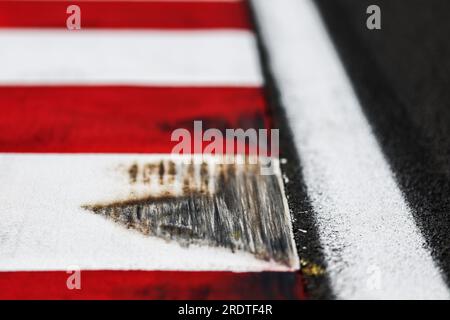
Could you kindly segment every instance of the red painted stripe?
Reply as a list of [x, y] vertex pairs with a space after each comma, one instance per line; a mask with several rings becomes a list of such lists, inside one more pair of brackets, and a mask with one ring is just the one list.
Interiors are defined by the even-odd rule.
[[62, 271], [53, 271], [51, 272], [0, 272], [0, 299], [168, 299], [173, 300], [188, 299], [305, 299], [301, 277], [299, 273], [243, 273], [221, 272], [173, 272], [151, 271], [81, 271], [81, 290], [68, 290], [66, 284], [69, 274]]
[[66, 21], [69, 16], [66, 12], [67, 6], [75, 4], [81, 8], [81, 28], [149, 28], [172, 29], [209, 29], [226, 28], [251, 29], [245, 2], [194, 2], [184, 1], [180, 2], [154, 1], [149, 2], [105, 1], [14, 1], [0, 1], [0, 27], [13, 27], [20, 28], [24, 27], [59, 28], [66, 28]]
[[229, 128], [251, 128], [267, 126], [266, 106], [262, 88], [139, 87], [78, 86], [58, 87], [28, 87], [0, 87], [0, 152], [111, 153], [169, 153], [177, 142], [170, 142], [172, 131], [177, 128], [193, 128], [193, 120], [203, 120], [205, 130], [209, 127], [222, 129]]

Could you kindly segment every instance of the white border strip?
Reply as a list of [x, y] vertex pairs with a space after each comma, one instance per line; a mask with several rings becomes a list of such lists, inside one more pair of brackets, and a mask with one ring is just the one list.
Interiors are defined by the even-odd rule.
[[350, 83], [329, 39], [314, 5], [310, 0], [253, 0], [254, 5], [270, 55], [271, 61], [293, 131], [303, 167], [304, 177], [317, 219], [320, 237], [325, 249], [325, 256], [333, 288], [338, 298], [429, 299], [449, 299], [449, 292], [428, 251], [424, 246], [424, 240], [415, 224], [410, 210], [405, 202], [364, 115]]
[[26, 85], [101, 84], [146, 85], [195, 85], [214, 86], [218, 85], [241, 86], [261, 86], [262, 79], [254, 36], [251, 32], [243, 30], [225, 31], [218, 30], [210, 31], [197, 30], [187, 31], [123, 30], [85, 30], [79, 31], [57, 30], [3, 29], [0, 33], [0, 85]]

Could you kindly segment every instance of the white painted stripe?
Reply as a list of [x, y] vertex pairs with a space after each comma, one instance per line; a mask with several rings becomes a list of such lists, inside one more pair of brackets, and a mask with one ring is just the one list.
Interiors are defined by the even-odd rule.
[[0, 85], [51, 84], [124, 84], [147, 85], [199, 85], [212, 86], [217, 85], [260, 86], [262, 82], [254, 36], [251, 32], [242, 30], [228, 31], [179, 31], [131, 30], [105, 30], [72, 32], [65, 30], [0, 29]]
[[[65, 270], [72, 264], [84, 269], [126, 270], [130, 269], [149, 270], [207, 270], [252, 271], [272, 270], [285, 271], [291, 269], [276, 262], [269, 262], [257, 259], [254, 255], [240, 251], [233, 253], [226, 249], [192, 245], [187, 248], [176, 243], [145, 235], [133, 230], [129, 230], [101, 216], [82, 208], [85, 205], [143, 197], [150, 191], [153, 196], [158, 192], [176, 192], [176, 180], [171, 191], [167, 185], [162, 187], [152, 183], [147, 186], [130, 184], [127, 168], [133, 164], [159, 163], [161, 159], [183, 160], [174, 156], [154, 155], [65, 155], [40, 154], [0, 154], [0, 271], [39, 270]], [[183, 188], [181, 179], [179, 187]]]
[[295, 137], [303, 168], [304, 177], [317, 220], [321, 240], [325, 248], [325, 256], [332, 285], [338, 298], [382, 298], [386, 299], [421, 298], [449, 298], [448, 290], [424, 243], [423, 239], [413, 220], [411, 212], [404, 200], [391, 171], [363, 114], [354, 92], [312, 1], [308, 0], [253, 0], [254, 5], [270, 55], [272, 65]]

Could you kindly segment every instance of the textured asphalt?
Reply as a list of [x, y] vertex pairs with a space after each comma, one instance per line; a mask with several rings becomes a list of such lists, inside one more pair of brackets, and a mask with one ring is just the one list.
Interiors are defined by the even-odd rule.
[[[316, 0], [325, 20], [332, 38], [353, 84], [367, 117], [375, 133], [400, 187], [414, 215], [415, 220], [424, 236], [433, 256], [442, 269], [448, 285], [450, 278], [450, 40], [450, 2], [443, 0], [410, 0], [380, 1], [352, 0]], [[381, 7], [382, 30], [371, 31], [366, 28], [365, 22], [367, 17], [365, 10], [369, 4], [377, 4]]]
[[[450, 2], [445, 0], [314, 0], [321, 13], [330, 35], [351, 81], [365, 113], [404, 196], [413, 213], [415, 221], [423, 235], [438, 266], [442, 269], [446, 282], [450, 285], [450, 21]], [[311, 207], [301, 173], [301, 164], [298, 158], [289, 124], [280, 101], [277, 85], [273, 78], [264, 44], [258, 33], [268, 98], [273, 114], [274, 126], [280, 128], [281, 139], [281, 157], [288, 160], [282, 171], [289, 177], [286, 187], [289, 203], [293, 217], [296, 243], [304, 244], [297, 247], [305, 271], [312, 266], [326, 269]], [[319, 275], [305, 273], [305, 290], [311, 298], [329, 298], [333, 296], [326, 273]], [[366, 8], [373, 3], [381, 7], [382, 30], [368, 30], [366, 26]], [[305, 229], [307, 233], [297, 232]]]

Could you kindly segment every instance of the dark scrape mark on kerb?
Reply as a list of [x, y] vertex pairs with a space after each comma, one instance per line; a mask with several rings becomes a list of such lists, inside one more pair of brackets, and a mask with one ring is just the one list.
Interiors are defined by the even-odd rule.
[[183, 246], [194, 244], [226, 248], [232, 251], [241, 250], [254, 254], [258, 258], [268, 261], [272, 260], [296, 269], [298, 262], [283, 193], [278, 175], [260, 175], [260, 166], [256, 164], [228, 165], [203, 162], [196, 164], [176, 163], [168, 159], [155, 163], [133, 163], [128, 167], [129, 183], [148, 185], [149, 190], [155, 183], [159, 184], [158, 190], [143, 198], [136, 199], [132, 197], [128, 200], [106, 203], [87, 205], [83, 208], [108, 218], [128, 228], [136, 230], [140, 233], [178, 242]]
[[130, 180], [130, 183], [136, 183], [137, 178], [138, 168], [137, 164], [134, 164], [130, 166], [128, 171]]

